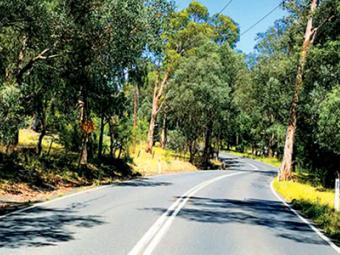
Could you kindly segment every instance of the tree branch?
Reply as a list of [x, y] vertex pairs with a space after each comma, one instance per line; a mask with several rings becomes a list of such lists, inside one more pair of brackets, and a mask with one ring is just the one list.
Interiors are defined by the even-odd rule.
[[24, 66], [18, 71], [16, 76], [16, 80], [19, 85], [22, 83], [23, 75], [28, 71], [33, 68], [33, 66], [36, 62], [40, 60], [44, 60], [54, 58], [59, 56], [59, 54], [49, 55], [51, 56], [45, 56], [45, 54], [51, 49], [47, 48], [42, 51], [36, 56], [35, 57], [30, 59], [26, 65]]
[[320, 28], [322, 28], [326, 23], [331, 21], [335, 16], [333, 15], [323, 20], [319, 25], [320, 26], [315, 27], [312, 31], [312, 37], [311, 39], [312, 43], [313, 43]]

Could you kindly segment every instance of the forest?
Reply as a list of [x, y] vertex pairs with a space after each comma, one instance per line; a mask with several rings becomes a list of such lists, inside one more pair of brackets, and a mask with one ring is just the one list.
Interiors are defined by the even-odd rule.
[[[286, 17], [279, 19], [265, 32], [258, 34], [256, 47], [252, 54], [245, 54], [235, 48], [240, 38], [240, 28], [236, 21], [220, 13], [213, 14], [201, 3], [194, 1], [185, 9], [179, 11], [172, 1], [162, 0], [0, 0], [0, 180], [4, 183], [33, 180], [35, 186], [53, 179], [53, 186], [60, 181], [73, 183], [80, 178], [103, 179], [118, 175], [126, 177], [136, 174], [130, 168], [138, 154], [154, 155], [156, 149], [168, 150], [201, 169], [214, 168], [212, 161], [220, 150], [229, 150], [261, 156], [274, 157], [283, 161], [280, 170], [282, 179], [290, 179], [295, 171], [308, 174], [313, 181], [326, 187], [332, 187], [340, 165], [340, 2], [336, 0], [310, 1], [300, 0], [283, 2], [282, 6], [288, 13]], [[28, 144], [23, 142], [27, 137], [27, 132], [36, 134], [36, 139]]]

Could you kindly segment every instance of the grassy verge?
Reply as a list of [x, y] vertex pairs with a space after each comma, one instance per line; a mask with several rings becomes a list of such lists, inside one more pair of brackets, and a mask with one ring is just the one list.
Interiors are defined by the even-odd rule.
[[132, 168], [143, 175], [148, 176], [153, 175], [170, 173], [179, 172], [184, 172], [194, 171], [198, 169], [192, 164], [188, 162], [187, 155], [179, 155], [175, 152], [171, 150], [165, 149], [155, 146], [153, 149], [153, 153], [151, 154], [145, 152], [145, 144], [140, 145], [135, 147], [130, 153], [133, 160]]
[[149, 154], [145, 153], [145, 145], [141, 145], [130, 152], [130, 156], [125, 159], [112, 159], [109, 155], [105, 155], [99, 160], [95, 158], [91, 159], [86, 168], [78, 166], [79, 154], [74, 152], [65, 152], [63, 147], [57, 143], [55, 138], [51, 137], [45, 137], [42, 144], [43, 148], [43, 154], [37, 157], [35, 149], [39, 135], [40, 134], [28, 129], [24, 129], [19, 131], [19, 145], [15, 153], [8, 155], [4, 153], [4, 148], [0, 148], [0, 214], [16, 208], [27, 206], [34, 202], [43, 201], [51, 199], [80, 189], [84, 189], [98, 185], [109, 184], [114, 182], [133, 178], [142, 175], [147, 176], [159, 174], [188, 171], [195, 171], [196, 167], [188, 162], [187, 155], [178, 155], [174, 151], [162, 149], [158, 147], [154, 147], [154, 154]]
[[305, 216], [313, 220], [313, 222], [325, 232], [325, 234], [332, 238], [338, 245], [340, 242], [340, 212], [335, 212], [334, 207], [334, 192], [331, 190], [327, 190], [321, 187], [315, 187], [307, 183], [302, 183], [298, 181], [293, 181], [279, 182], [276, 177], [274, 181], [273, 185], [276, 191], [288, 202], [292, 204], [293, 208], [297, 209]]
[[[325, 234], [335, 241], [339, 246], [340, 242], [340, 212], [335, 212], [334, 207], [334, 191], [316, 185], [312, 177], [306, 171], [299, 171], [291, 181], [283, 181], [279, 182], [277, 178], [274, 179], [273, 185], [275, 190], [289, 203], [293, 206], [293, 208], [298, 210], [306, 217], [312, 220], [317, 226], [323, 230]], [[281, 163], [279, 159], [275, 158], [262, 157], [256, 156], [250, 153], [243, 153], [232, 151], [228, 151], [228, 153], [238, 156], [254, 159], [274, 166], [279, 167]]]

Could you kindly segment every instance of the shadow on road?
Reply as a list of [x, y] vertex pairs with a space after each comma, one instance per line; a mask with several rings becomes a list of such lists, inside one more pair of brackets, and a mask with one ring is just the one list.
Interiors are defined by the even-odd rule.
[[260, 173], [269, 176], [273, 176], [277, 175], [277, 169], [274, 168], [266, 165], [262, 167], [261, 168], [261, 169], [264, 168], [265, 170], [257, 170], [250, 168], [250, 164], [247, 163], [244, 159], [233, 157], [229, 157], [223, 156], [225, 157], [220, 157], [220, 159], [223, 163], [224, 165], [224, 169], [227, 170], [241, 171], [255, 173]]
[[130, 187], [151, 187], [164, 186], [168, 186], [173, 184], [169, 182], [164, 182], [154, 181], [150, 179], [146, 178], [140, 178], [135, 180], [124, 182], [117, 184], [117, 186]]
[[49, 209], [40, 207], [36, 207], [24, 212], [15, 214], [7, 217], [0, 221], [0, 248], [13, 248], [24, 247], [45, 246], [54, 245], [58, 242], [66, 242], [74, 239], [74, 234], [77, 228], [90, 228], [104, 223], [98, 216], [88, 215], [86, 216], [82, 215], [78, 215], [75, 209], [78, 205], [77, 205], [72, 208], [60, 209]]
[[[289, 209], [282, 205], [282, 203], [274, 201], [253, 199], [241, 201], [242, 200], [222, 199], [214, 199], [202, 197], [191, 197], [186, 207], [182, 209], [177, 216], [177, 217], [194, 222], [216, 224], [240, 224], [244, 225], [264, 227], [271, 230], [276, 236], [302, 243], [321, 244], [325, 244], [325, 242], [321, 239], [305, 224], [300, 221]], [[163, 208], [146, 208], [146, 210], [154, 211], [161, 214], [167, 211]]]

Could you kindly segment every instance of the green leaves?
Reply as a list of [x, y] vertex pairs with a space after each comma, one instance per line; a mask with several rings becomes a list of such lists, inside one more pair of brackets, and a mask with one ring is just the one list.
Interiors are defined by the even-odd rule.
[[231, 71], [224, 68], [221, 62], [222, 55], [220, 55], [219, 46], [213, 42], [208, 40], [198, 47], [189, 55], [182, 59], [171, 81], [171, 91], [169, 91], [169, 106], [173, 117], [178, 124], [178, 128], [190, 143], [204, 136], [205, 130], [211, 122], [216, 130], [215, 137], [219, 133], [218, 129], [225, 118], [222, 116], [228, 113], [228, 108], [230, 100], [230, 88], [225, 74]]
[[25, 120], [21, 114], [23, 109], [17, 102], [20, 101], [21, 93], [19, 88], [13, 84], [6, 84], [0, 87], [0, 118], [1, 122], [0, 129], [0, 142], [5, 145], [9, 145], [13, 143], [17, 138], [17, 130], [24, 125]]
[[327, 95], [324, 101], [321, 103], [319, 112], [318, 129], [318, 135], [317, 133], [318, 140], [323, 147], [340, 155], [340, 142], [339, 144], [340, 138], [340, 86], [338, 85], [331, 90]]

